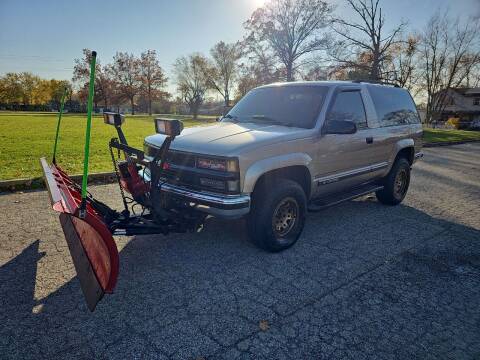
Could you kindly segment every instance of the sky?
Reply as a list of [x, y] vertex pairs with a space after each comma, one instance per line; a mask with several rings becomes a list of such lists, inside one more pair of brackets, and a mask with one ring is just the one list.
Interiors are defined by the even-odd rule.
[[[265, 0], [77, 0], [0, 0], [0, 73], [28, 71], [45, 78], [72, 79], [73, 59], [81, 57], [83, 48], [96, 49], [100, 63], [109, 63], [116, 51], [127, 51], [137, 55], [148, 49], [156, 50], [161, 64], [170, 78], [169, 89], [174, 89], [172, 69], [175, 58], [194, 52], [208, 53], [211, 47], [218, 41], [233, 42], [241, 39], [245, 33], [243, 24], [257, 7], [262, 5]], [[472, 15], [480, 16], [480, 0], [380, 0], [388, 24], [394, 25], [403, 20], [407, 20], [411, 29], [421, 29], [432, 14], [438, 9], [448, 10], [452, 15], [465, 19]], [[336, 7], [336, 14], [350, 19], [352, 14], [343, 0], [331, 0]]]

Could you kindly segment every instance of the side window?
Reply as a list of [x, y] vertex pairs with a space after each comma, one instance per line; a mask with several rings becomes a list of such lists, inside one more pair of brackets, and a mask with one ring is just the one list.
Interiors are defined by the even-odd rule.
[[336, 120], [345, 120], [355, 122], [358, 128], [363, 128], [367, 127], [366, 117], [365, 110], [360, 91], [343, 91], [338, 93], [330, 110], [327, 116], [327, 121]]
[[415, 104], [409, 93], [405, 89], [374, 85], [369, 87], [369, 91], [373, 101], [377, 114], [379, 120], [382, 127], [419, 123], [420, 121]]

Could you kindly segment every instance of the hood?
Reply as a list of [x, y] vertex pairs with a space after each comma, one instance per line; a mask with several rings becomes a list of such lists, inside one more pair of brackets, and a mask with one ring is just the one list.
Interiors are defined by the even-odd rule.
[[[202, 126], [192, 127], [184, 129], [181, 135], [177, 136], [170, 147], [175, 150], [204, 154], [230, 156], [235, 156], [246, 149], [250, 150], [254, 147], [258, 147], [302, 137], [311, 129], [307, 129], [268, 124], [240, 123], [221, 122], [210, 126]], [[165, 135], [158, 134], [146, 137], [145, 142], [159, 148], [165, 139]]]

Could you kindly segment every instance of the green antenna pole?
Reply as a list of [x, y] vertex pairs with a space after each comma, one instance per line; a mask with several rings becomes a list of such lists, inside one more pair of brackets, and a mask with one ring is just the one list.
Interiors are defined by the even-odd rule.
[[82, 183], [82, 202], [80, 208], [79, 214], [81, 218], [85, 217], [87, 190], [88, 167], [89, 161], [89, 154], [90, 140], [91, 126], [92, 114], [94, 91], [95, 72], [96, 62], [96, 57], [97, 53], [92, 50], [91, 60], [89, 90], [87, 106], [87, 121], [86, 134], [84, 156], [84, 165]]
[[59, 135], [60, 125], [64, 107], [64, 105], [66, 97], [68, 91], [67, 87], [65, 87], [61, 100], [60, 108], [59, 113], [56, 131], [55, 144], [54, 142], [53, 156], [52, 163], [56, 164], [56, 154], [58, 139]]

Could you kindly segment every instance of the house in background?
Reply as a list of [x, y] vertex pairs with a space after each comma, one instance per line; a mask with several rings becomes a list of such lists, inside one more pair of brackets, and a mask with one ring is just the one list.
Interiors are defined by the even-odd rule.
[[446, 121], [450, 118], [459, 118], [461, 123], [468, 124], [475, 122], [480, 121], [480, 88], [453, 88], [445, 90], [447, 93], [445, 97], [445, 106], [440, 115], [439, 121]]

